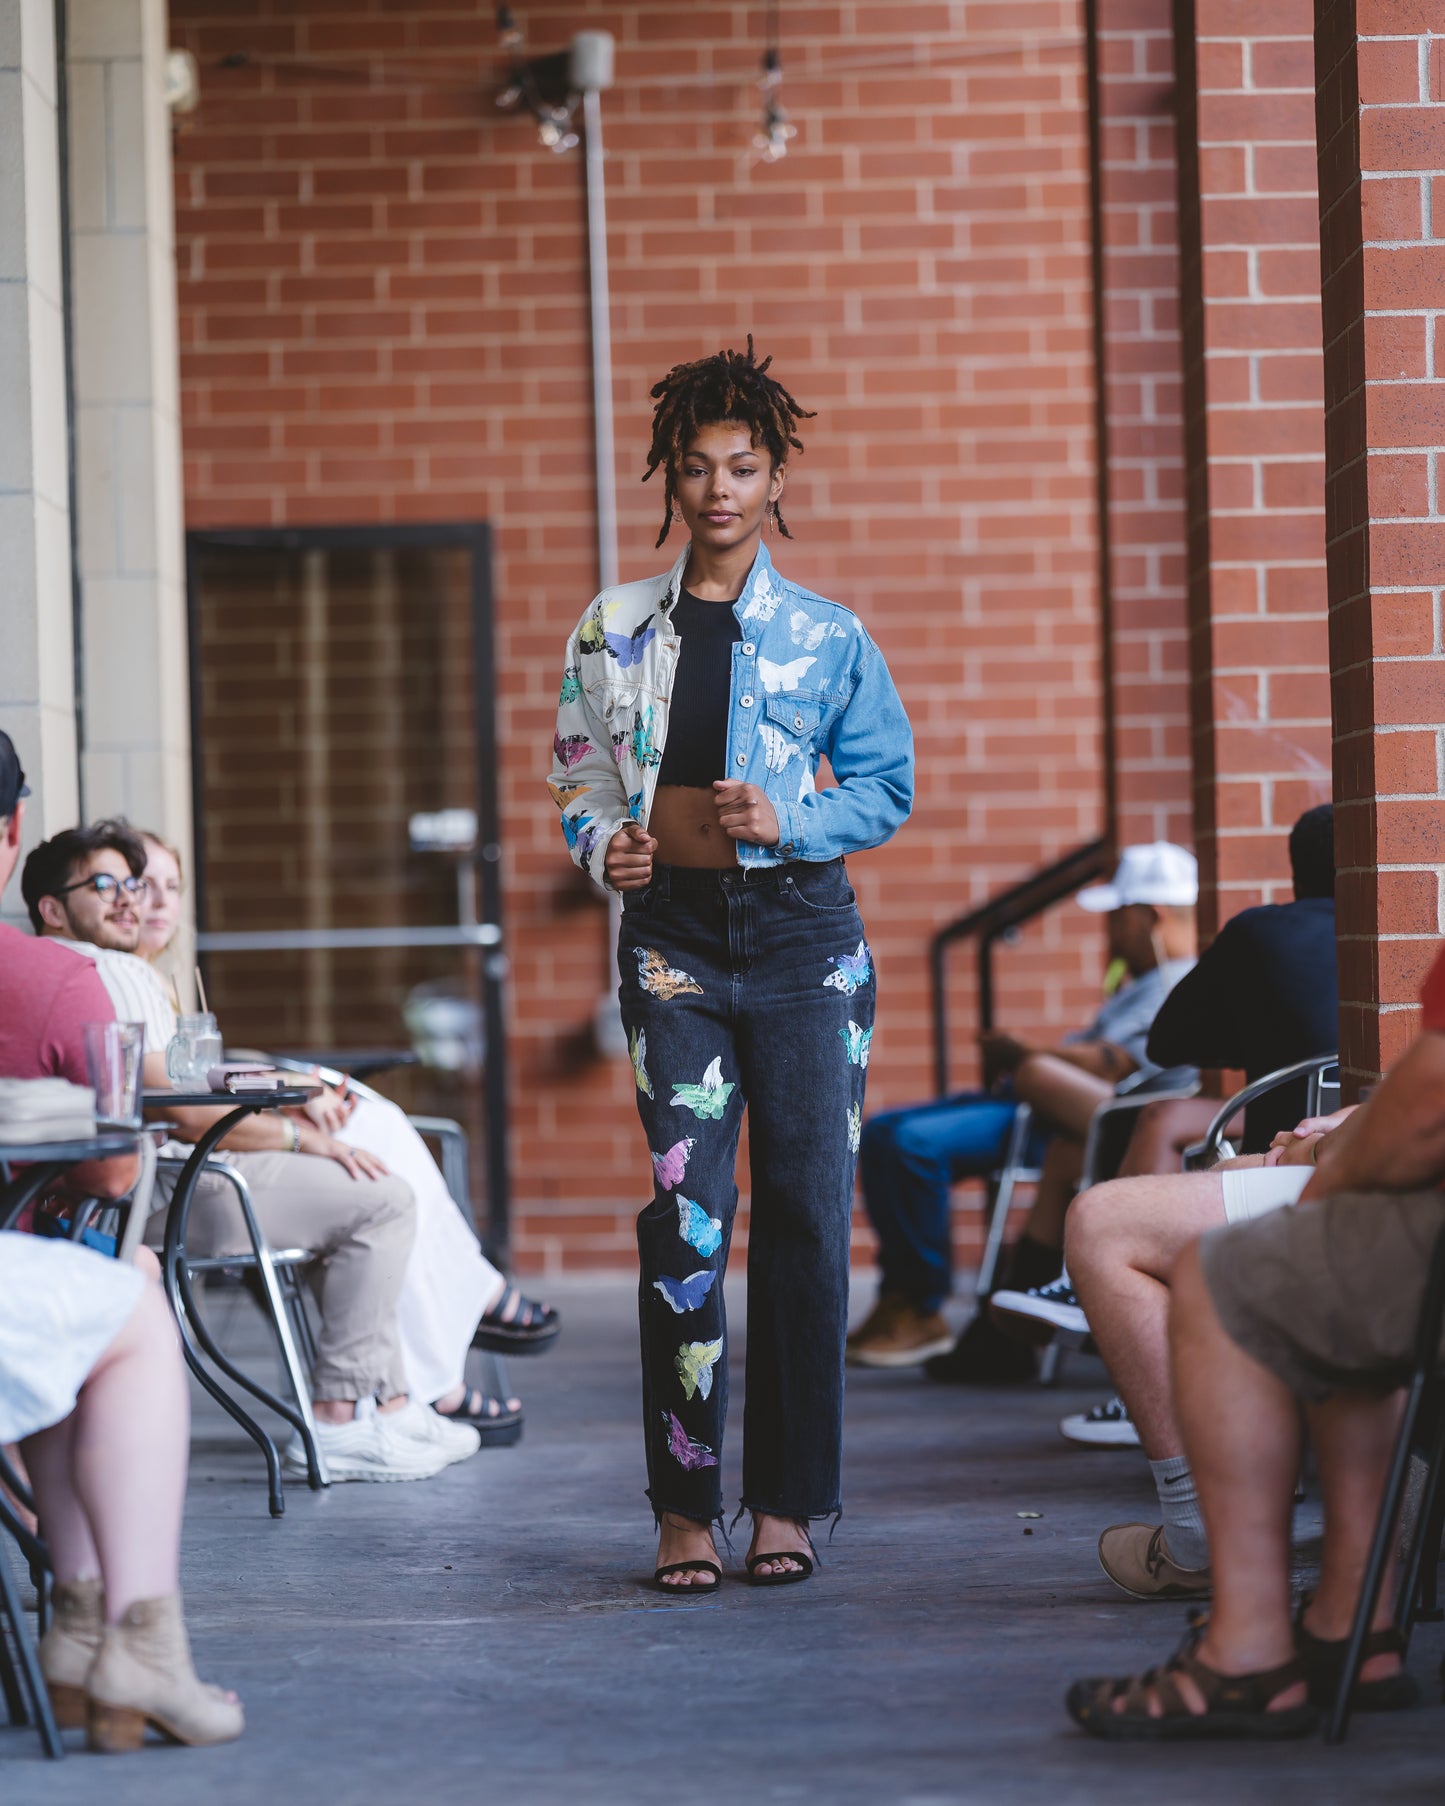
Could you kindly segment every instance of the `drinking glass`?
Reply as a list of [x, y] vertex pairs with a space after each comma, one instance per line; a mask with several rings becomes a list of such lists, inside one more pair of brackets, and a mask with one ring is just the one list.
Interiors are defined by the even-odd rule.
[[178, 1089], [209, 1090], [209, 1070], [223, 1060], [223, 1046], [215, 1015], [209, 1012], [179, 1015], [176, 1032], [166, 1049], [166, 1070], [171, 1083]]
[[138, 1022], [89, 1022], [82, 1026], [88, 1078], [96, 1096], [96, 1116], [99, 1121], [130, 1127], [138, 1127], [141, 1120], [140, 1090], [144, 1048], [144, 1025]]

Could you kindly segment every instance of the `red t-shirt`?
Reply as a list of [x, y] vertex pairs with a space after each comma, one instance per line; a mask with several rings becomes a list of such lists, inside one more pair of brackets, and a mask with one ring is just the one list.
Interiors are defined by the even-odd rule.
[[1422, 986], [1421, 999], [1423, 1008], [1422, 1025], [1425, 1030], [1445, 1033], [1445, 946], [1442, 946]]
[[0, 924], [0, 1077], [26, 1079], [58, 1075], [81, 1087], [89, 1085], [82, 1024], [115, 1020], [114, 1008], [92, 961], [48, 940], [30, 936]]

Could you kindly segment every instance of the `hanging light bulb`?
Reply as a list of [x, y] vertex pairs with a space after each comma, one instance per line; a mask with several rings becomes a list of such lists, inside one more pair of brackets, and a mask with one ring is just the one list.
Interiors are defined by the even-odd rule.
[[786, 113], [777, 100], [769, 96], [764, 108], [762, 128], [754, 137], [753, 146], [765, 162], [777, 162], [786, 156], [789, 141], [797, 135], [797, 128], [791, 124]]

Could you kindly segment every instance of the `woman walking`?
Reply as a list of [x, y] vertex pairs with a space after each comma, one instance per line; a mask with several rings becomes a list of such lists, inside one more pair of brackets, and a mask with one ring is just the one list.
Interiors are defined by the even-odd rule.
[[[839, 1512], [843, 1371], [851, 1206], [875, 997], [874, 966], [841, 856], [886, 841], [909, 815], [913, 778], [911, 730], [882, 656], [854, 614], [781, 578], [761, 540], [765, 526], [789, 537], [780, 504], [802, 409], [754, 357], [751, 336], [745, 355], [731, 350], [673, 369], [658, 386], [647, 473], [665, 472], [663, 540], [679, 518], [691, 539], [668, 574], [603, 592], [569, 639], [549, 784], [574, 861], [624, 901], [618, 953], [622, 1011], [654, 1176], [653, 1202], [638, 1217], [644, 1428], [650, 1499], [661, 1531], [656, 1582], [673, 1590], [711, 1590], [720, 1580], [712, 1529], [722, 1512], [719, 1464], [728, 1393], [723, 1284], [736, 1201], [735, 1156], [745, 1102], [750, 1112], [752, 1196], [748, 1264], [748, 1357], [742, 1504], [755, 1520], [747, 1566], [754, 1583], [782, 1585], [811, 1575], [809, 1521]], [[818, 790], [814, 777], [826, 756], [837, 784]]]

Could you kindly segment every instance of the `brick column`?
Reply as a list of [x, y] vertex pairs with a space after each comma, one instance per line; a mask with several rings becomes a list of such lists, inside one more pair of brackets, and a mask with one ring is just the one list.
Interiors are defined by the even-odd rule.
[[1445, 852], [1445, 590], [1445, 212], [1445, 46], [1439, 9], [1416, 0], [1317, 0], [1319, 169], [1326, 367], [1327, 527], [1341, 950], [1341, 1045], [1347, 1080], [1374, 1078], [1396, 1058], [1415, 1028], [1417, 986], [1445, 927], [1440, 864]]
[[1201, 859], [1201, 927], [1206, 936], [1241, 907], [1289, 896], [1286, 831], [1301, 810], [1330, 796], [1330, 739], [1324, 555], [1322, 375], [1311, 0], [1175, 0], [1189, 554], [1189, 605], [1196, 845]]
[[1118, 845], [1167, 838], [1188, 846], [1192, 841], [1186, 601], [1186, 534], [1178, 288], [1177, 179], [1173, 119], [1172, 0], [1091, 0], [1088, 10], [1096, 220], [1096, 300], [1101, 458], [1101, 533], [1108, 697], [1110, 816]]

